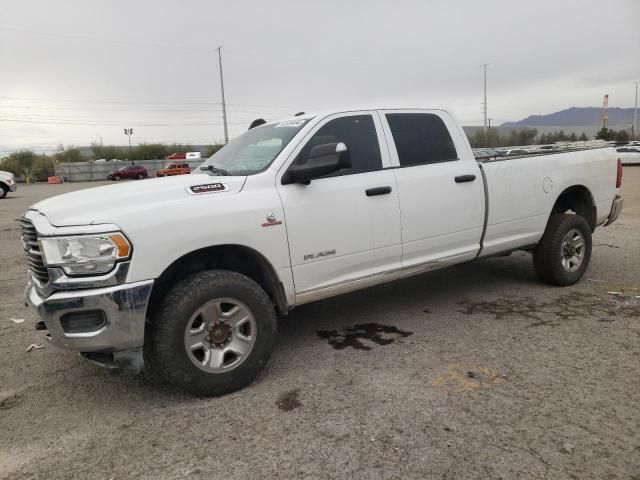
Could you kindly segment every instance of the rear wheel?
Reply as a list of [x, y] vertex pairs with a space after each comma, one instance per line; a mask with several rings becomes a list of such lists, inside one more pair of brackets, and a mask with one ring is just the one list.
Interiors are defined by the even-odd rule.
[[274, 309], [268, 296], [260, 286], [244, 275], [228, 271], [212, 270], [198, 273], [176, 285], [165, 297], [164, 301], [148, 328], [145, 343], [145, 363], [164, 380], [196, 395], [208, 396], [221, 395], [242, 388], [253, 380], [268, 361], [275, 343], [276, 329], [276, 318]]
[[140, 180], [144, 178], [144, 175], [141, 173], [140, 172], [137, 176], [137, 179]]
[[542, 280], [548, 283], [563, 286], [575, 284], [581, 279], [588, 267], [590, 260], [592, 248], [592, 239], [590, 227], [582, 216], [569, 214], [553, 214], [549, 220], [542, 239], [534, 251], [533, 256], [534, 266], [537, 273]]

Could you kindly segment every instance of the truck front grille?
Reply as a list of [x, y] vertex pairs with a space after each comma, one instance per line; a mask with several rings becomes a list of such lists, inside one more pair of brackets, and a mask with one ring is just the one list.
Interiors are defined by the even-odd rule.
[[22, 229], [22, 238], [23, 246], [25, 250], [29, 266], [29, 269], [33, 276], [43, 285], [47, 284], [49, 281], [49, 276], [48, 271], [44, 263], [42, 253], [38, 241], [38, 235], [36, 230], [31, 221], [23, 217], [20, 221]]

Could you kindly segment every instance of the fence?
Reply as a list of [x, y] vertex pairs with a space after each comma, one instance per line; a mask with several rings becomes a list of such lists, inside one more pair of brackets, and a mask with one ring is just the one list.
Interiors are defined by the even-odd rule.
[[[129, 161], [116, 161], [92, 162], [65, 162], [57, 164], [54, 173], [66, 182], [93, 181], [102, 181], [107, 179], [107, 175], [114, 170], [130, 165]], [[154, 160], [136, 160], [135, 165], [143, 166], [147, 169], [149, 177], [155, 177], [156, 171], [173, 162], [165, 159], [158, 159]], [[199, 159], [197, 160], [180, 160], [175, 163], [187, 163], [192, 170], [197, 168], [205, 159]]]

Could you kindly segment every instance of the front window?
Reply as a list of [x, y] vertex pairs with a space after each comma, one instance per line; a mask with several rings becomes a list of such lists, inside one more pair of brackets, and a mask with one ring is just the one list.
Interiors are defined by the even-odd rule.
[[349, 151], [352, 166], [348, 169], [341, 170], [329, 176], [368, 172], [382, 169], [382, 163], [378, 139], [374, 122], [370, 114], [363, 115], [351, 115], [337, 118], [328, 122], [319, 129], [302, 149], [296, 160], [297, 164], [306, 164], [310, 156], [311, 150], [316, 146], [331, 143], [344, 143]]
[[224, 170], [231, 175], [252, 175], [260, 172], [268, 168], [278, 155], [310, 119], [295, 119], [282, 122], [262, 125], [249, 130], [226, 145], [203, 163], [200, 168], [206, 170], [209, 166]]

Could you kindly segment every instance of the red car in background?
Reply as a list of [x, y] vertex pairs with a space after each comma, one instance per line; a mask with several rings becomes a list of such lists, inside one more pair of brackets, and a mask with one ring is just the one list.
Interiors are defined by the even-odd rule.
[[143, 166], [129, 165], [110, 172], [107, 177], [108, 180], [113, 180], [118, 181], [123, 178], [135, 178], [140, 179], [147, 178], [148, 174], [147, 169]]

